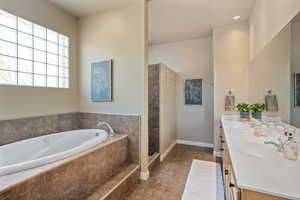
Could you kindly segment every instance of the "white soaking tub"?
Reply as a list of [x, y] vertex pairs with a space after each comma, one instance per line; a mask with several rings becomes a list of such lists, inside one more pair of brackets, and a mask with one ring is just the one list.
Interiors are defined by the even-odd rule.
[[13, 173], [47, 164], [56, 161], [61, 160], [76, 154], [80, 153], [97, 145], [101, 143], [109, 137], [107, 132], [103, 130], [99, 129], [83, 129], [81, 130], [76, 130], [64, 132], [57, 133], [48, 135], [25, 140], [10, 144], [6, 145], [0, 146], [0, 176], [8, 174]]

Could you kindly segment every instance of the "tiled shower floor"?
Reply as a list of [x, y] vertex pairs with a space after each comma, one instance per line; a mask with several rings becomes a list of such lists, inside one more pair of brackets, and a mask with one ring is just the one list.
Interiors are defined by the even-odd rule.
[[180, 200], [182, 195], [187, 178], [193, 159], [203, 160], [216, 162], [212, 149], [194, 147], [182, 145], [176, 145], [172, 152], [169, 155], [164, 162], [160, 163], [152, 169], [151, 176], [148, 181], [142, 182], [132, 191], [128, 195], [124, 200]]

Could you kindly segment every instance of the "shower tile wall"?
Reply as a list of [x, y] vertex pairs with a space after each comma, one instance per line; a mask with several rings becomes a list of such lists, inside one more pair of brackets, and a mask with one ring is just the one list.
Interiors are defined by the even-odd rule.
[[149, 137], [149, 155], [151, 155], [156, 152], [159, 152], [159, 113], [160, 107], [159, 109], [160, 88], [159, 81], [160, 75], [159, 77], [160, 65], [158, 64], [156, 65], [151, 65], [149, 66], [148, 79], [148, 89], [149, 95], [148, 99], [149, 107], [149, 121], [148, 125]]

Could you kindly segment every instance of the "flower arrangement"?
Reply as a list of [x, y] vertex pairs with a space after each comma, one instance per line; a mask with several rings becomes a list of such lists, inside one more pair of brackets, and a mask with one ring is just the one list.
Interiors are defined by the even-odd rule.
[[266, 108], [265, 104], [260, 103], [256, 103], [251, 105], [251, 104], [244, 103], [240, 103], [236, 105], [237, 110], [240, 112], [240, 118], [243, 119], [248, 120], [250, 117], [250, 112], [252, 113], [252, 117], [254, 117], [256, 119], [261, 119], [262, 117], [262, 113], [265, 109]]
[[249, 113], [251, 109], [251, 105], [246, 103], [239, 103], [239, 105], [238, 103], [236, 107], [239, 112], [248, 112]]
[[266, 107], [265, 104], [257, 103], [256, 104], [252, 104], [251, 107], [251, 111], [254, 113], [259, 113], [260, 111], [260, 113], [264, 111]]
[[265, 104], [257, 103], [253, 104], [251, 106], [252, 117], [254, 117], [256, 119], [261, 119], [262, 117], [262, 112], [265, 110], [266, 106]]
[[237, 109], [240, 113], [240, 120], [243, 121], [249, 121], [250, 119], [250, 115], [251, 105], [250, 105], [246, 103], [238, 103], [236, 107]]

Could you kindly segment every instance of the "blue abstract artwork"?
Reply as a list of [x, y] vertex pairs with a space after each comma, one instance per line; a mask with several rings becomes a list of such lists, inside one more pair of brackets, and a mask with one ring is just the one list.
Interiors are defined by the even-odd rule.
[[111, 59], [106, 61], [102, 61], [97, 63], [92, 63], [91, 76], [91, 97], [92, 101], [112, 101], [112, 63]]
[[186, 80], [185, 83], [185, 104], [188, 105], [202, 105], [202, 79], [192, 79], [190, 80]]

